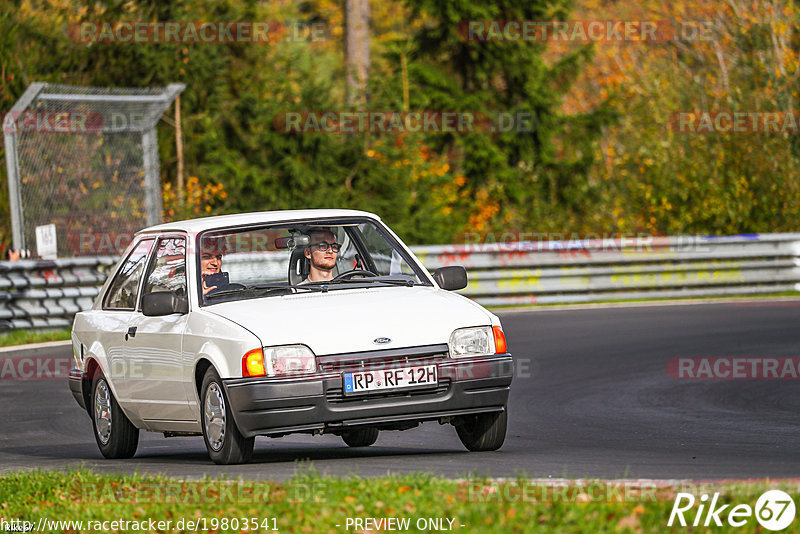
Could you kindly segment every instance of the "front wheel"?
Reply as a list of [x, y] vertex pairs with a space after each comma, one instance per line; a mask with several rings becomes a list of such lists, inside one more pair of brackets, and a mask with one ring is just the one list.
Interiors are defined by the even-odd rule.
[[92, 421], [96, 441], [103, 456], [110, 459], [121, 459], [133, 457], [138, 446], [139, 429], [134, 426], [122, 411], [112, 392], [106, 379], [103, 374], [99, 373], [92, 383]]
[[254, 437], [246, 438], [241, 434], [233, 419], [231, 410], [226, 398], [220, 377], [213, 368], [209, 368], [206, 372], [201, 389], [202, 423], [203, 434], [209, 456], [215, 463], [224, 465], [246, 463], [251, 459], [254, 446]]
[[507, 427], [507, 407], [502, 411], [464, 416], [456, 427], [457, 434], [465, 447], [471, 451], [493, 451], [499, 449], [504, 443]]
[[364, 447], [369, 446], [375, 443], [379, 434], [379, 430], [376, 428], [366, 428], [364, 429], [358, 430], [342, 434], [343, 441], [350, 447]]

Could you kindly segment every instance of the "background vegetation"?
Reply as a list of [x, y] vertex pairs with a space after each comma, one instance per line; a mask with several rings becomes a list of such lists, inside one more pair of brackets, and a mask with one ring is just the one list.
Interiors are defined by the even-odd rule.
[[[104, 86], [160, 86], [179, 81], [188, 84], [182, 99], [187, 202], [177, 203], [174, 125], [166, 119], [158, 126], [166, 219], [243, 211], [322, 207], [351, 207], [377, 212], [410, 243], [458, 242], [466, 232], [625, 232], [722, 234], [800, 229], [800, 145], [797, 134], [679, 134], [668, 129], [670, 113], [684, 110], [794, 110], [798, 95], [798, 8], [792, 1], [738, 0], [651, 1], [553, 0], [473, 2], [469, 0], [389, 0], [371, 3], [371, 64], [367, 106], [374, 110], [510, 111], [531, 113], [537, 128], [530, 132], [494, 134], [284, 134], [272, 127], [275, 116], [288, 110], [348, 110], [344, 83], [343, 0], [270, 1], [242, 0], [7, 0], [0, 4], [0, 108], [7, 111], [32, 81]], [[80, 44], [68, 39], [69, 23], [118, 20], [266, 20], [326, 24], [328, 38], [321, 41], [286, 41], [275, 44]], [[465, 42], [456, 32], [460, 20], [668, 20], [677, 28], [702, 22], [711, 29], [707, 39], [676, 38], [658, 43], [625, 42], [565, 43]], [[10, 244], [5, 168], [3, 164], [0, 197], [0, 246]]]

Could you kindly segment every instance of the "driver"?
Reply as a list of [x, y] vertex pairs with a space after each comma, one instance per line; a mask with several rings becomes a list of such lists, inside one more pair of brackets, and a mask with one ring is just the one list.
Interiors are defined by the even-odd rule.
[[310, 240], [310, 244], [305, 248], [304, 253], [310, 264], [310, 270], [308, 278], [301, 283], [329, 281], [333, 279], [333, 269], [335, 268], [339, 250], [341, 245], [337, 243], [333, 232], [327, 229], [315, 229], [309, 234]]

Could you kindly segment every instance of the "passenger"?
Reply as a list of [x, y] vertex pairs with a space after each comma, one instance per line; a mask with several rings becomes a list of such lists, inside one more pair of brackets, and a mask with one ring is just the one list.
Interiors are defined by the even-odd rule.
[[209, 238], [202, 241], [201, 260], [202, 290], [204, 295], [214, 290], [228, 285], [227, 279], [228, 279], [227, 273], [221, 272], [223, 254], [225, 250], [225, 242], [223, 238]]

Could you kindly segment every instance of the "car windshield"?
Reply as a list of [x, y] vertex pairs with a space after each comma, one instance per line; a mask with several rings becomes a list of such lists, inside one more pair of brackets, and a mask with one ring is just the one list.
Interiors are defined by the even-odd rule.
[[198, 237], [199, 288], [203, 305], [228, 301], [275, 296], [304, 292], [324, 292], [367, 287], [403, 287], [421, 284], [430, 285], [420, 268], [382, 227], [370, 220], [346, 220], [348, 221], [318, 222], [309, 221], [205, 232]]

